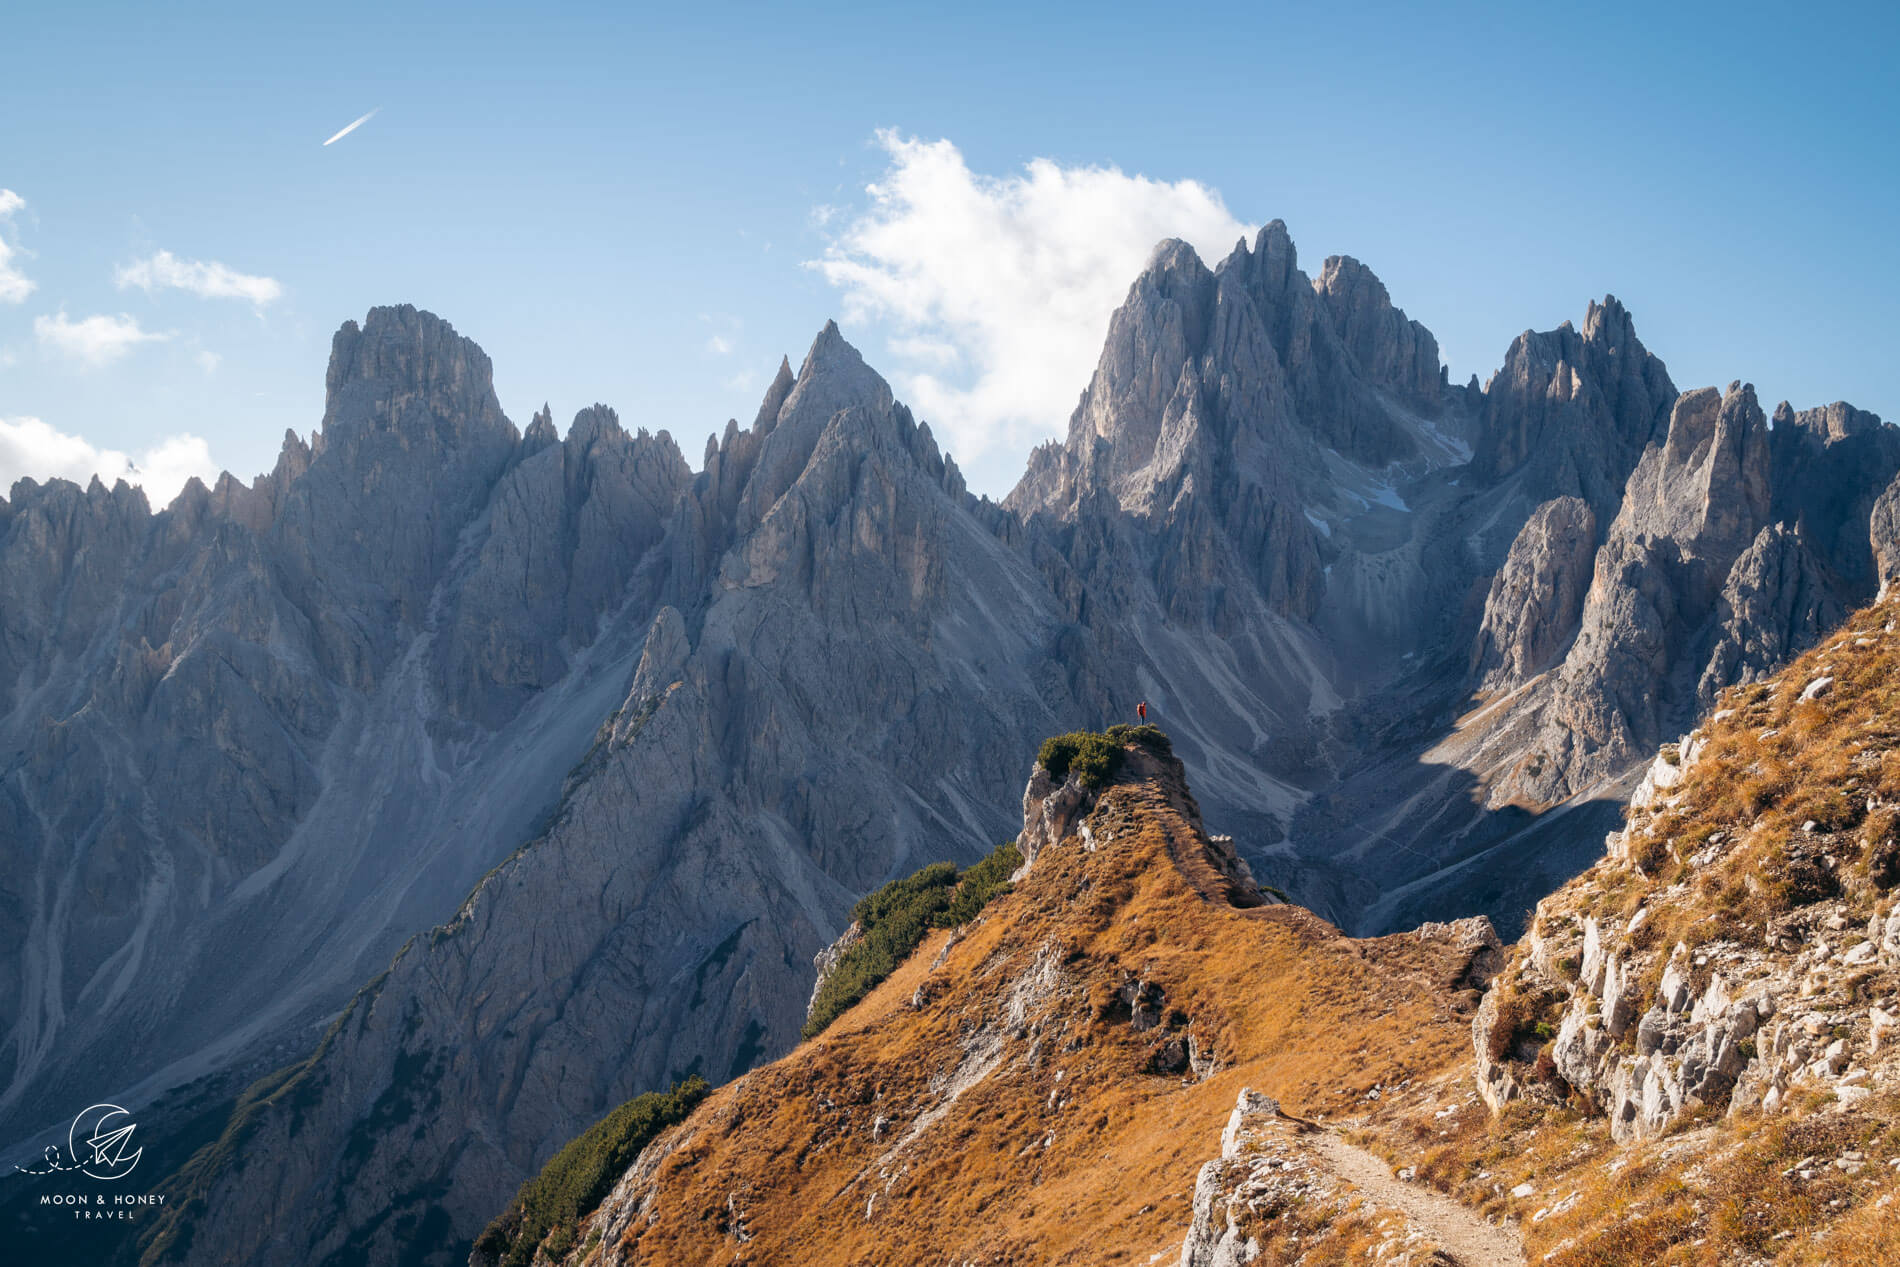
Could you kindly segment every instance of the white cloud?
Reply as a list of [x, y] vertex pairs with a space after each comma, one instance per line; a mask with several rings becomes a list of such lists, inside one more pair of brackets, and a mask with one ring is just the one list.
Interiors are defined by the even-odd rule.
[[195, 354], [195, 358], [200, 366], [207, 375], [214, 373], [221, 363], [221, 357], [218, 353], [201, 349]]
[[203, 438], [186, 433], [167, 437], [135, 459], [121, 451], [97, 448], [81, 437], [62, 433], [37, 417], [0, 418], [0, 495], [4, 495], [16, 480], [28, 476], [43, 481], [57, 476], [85, 485], [95, 473], [109, 486], [120, 478], [142, 487], [155, 508], [167, 504], [194, 474], [210, 485], [220, 473]]
[[717, 356], [727, 356], [733, 351], [733, 344], [724, 336], [715, 334], [709, 338], [706, 347], [708, 352]]
[[269, 277], [243, 274], [215, 261], [184, 260], [163, 249], [150, 257], [116, 270], [115, 281], [120, 290], [137, 287], [149, 293], [156, 289], [169, 288], [184, 290], [203, 298], [230, 298], [247, 300], [261, 308], [281, 297], [281, 284]]
[[[22, 303], [36, 288], [36, 283], [23, 275], [12, 261], [17, 249], [0, 233], [0, 303]], [[25, 206], [24, 199], [12, 190], [0, 187], [0, 221], [6, 221]]]
[[55, 315], [36, 317], [33, 324], [34, 332], [42, 347], [94, 367], [103, 366], [121, 358], [139, 343], [167, 341], [173, 336], [169, 333], [144, 331], [130, 314], [96, 315], [73, 321], [62, 312]]
[[1099, 357], [1110, 317], [1162, 238], [1184, 238], [1212, 264], [1252, 230], [1229, 212], [1217, 191], [1192, 180], [1160, 181], [1103, 166], [1072, 166], [1036, 158], [1019, 174], [995, 178], [971, 172], [954, 143], [921, 141], [883, 130], [877, 138], [891, 159], [887, 171], [866, 189], [870, 204], [846, 222], [814, 267], [843, 292], [845, 320], [882, 322], [900, 393], [946, 442], [979, 490], [1000, 493], [1012, 483], [1033, 443], [1065, 432], [1066, 422]]

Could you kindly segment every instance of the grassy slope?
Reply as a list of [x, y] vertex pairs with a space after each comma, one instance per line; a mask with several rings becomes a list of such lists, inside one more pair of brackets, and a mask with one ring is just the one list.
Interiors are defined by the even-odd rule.
[[[1495, 1121], [1455, 1077], [1387, 1109], [1364, 1139], [1399, 1164], [1418, 1164], [1427, 1181], [1497, 1215], [1523, 1217], [1531, 1259], [1565, 1265], [1759, 1262], [1868, 1265], [1900, 1261], [1900, 1092], [1876, 1079], [1874, 1096], [1849, 1109], [1824, 1090], [1797, 1091], [1787, 1111], [1769, 1118], [1749, 1109], [1728, 1117], [1720, 1104], [1681, 1120], [1661, 1139], [1620, 1147], [1611, 1141], [1605, 1122], [1580, 1103], [1514, 1103]], [[1788, 959], [1798, 937], [1784, 941], [1783, 930], [1817, 902], [1842, 904], [1850, 942], [1872, 914], [1892, 908], [1900, 843], [1900, 633], [1900, 602], [1887, 601], [1855, 615], [1839, 633], [1770, 680], [1727, 692], [1704, 727], [1706, 753], [1688, 772], [1673, 803], [1632, 817], [1627, 860], [1607, 858], [1542, 904], [1539, 919], [1553, 934], [1587, 916], [1626, 918], [1645, 906], [1650, 912], [1635, 942], [1656, 952], [1641, 980], [1640, 1008], [1648, 1008], [1670, 946]], [[1823, 998], [1846, 1030], [1863, 1029], [1870, 1006], [1898, 1009], [1896, 973], [1871, 970], [1836, 985], [1840, 998]], [[1815, 700], [1800, 699], [1805, 688], [1822, 675], [1834, 677], [1833, 687]], [[1852, 1152], [1865, 1160], [1853, 1173], [1830, 1163]], [[1517, 973], [1527, 952], [1521, 943], [1501, 981]], [[1528, 1198], [1509, 1195], [1523, 1182], [1534, 1187]], [[1703, 852], [1718, 832], [1719, 859]]]

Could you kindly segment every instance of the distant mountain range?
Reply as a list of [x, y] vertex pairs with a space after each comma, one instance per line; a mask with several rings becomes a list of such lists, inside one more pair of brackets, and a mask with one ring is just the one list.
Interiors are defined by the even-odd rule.
[[[1211, 831], [1232, 835], [1258, 876], [1356, 935], [1484, 913], [1513, 937], [1530, 907], [1596, 858], [1642, 765], [1729, 685], [1766, 674], [1873, 597], [1894, 557], [1900, 432], [1845, 404], [1766, 415], [1748, 385], [1679, 393], [1613, 297], [1552, 332], [1520, 335], [1487, 385], [1447, 383], [1433, 339], [1358, 261], [1334, 257], [1309, 279], [1278, 221], [1211, 269], [1182, 243], [1164, 242], [1130, 290], [1063, 442], [1040, 448], [1002, 505], [970, 495], [952, 459], [829, 324], [795, 373], [783, 364], [749, 429], [730, 422], [693, 472], [670, 434], [627, 433], [604, 405], [582, 411], [562, 437], [544, 410], [521, 432], [500, 411], [485, 354], [438, 317], [381, 307], [335, 336], [322, 427], [255, 483], [193, 484], [157, 514], [136, 489], [21, 481], [0, 507], [0, 1157], [15, 1160], [96, 1100], [192, 1105], [219, 1143], [173, 1179], [168, 1220], [137, 1230], [148, 1256], [237, 1263], [450, 1262], [555, 1150], [621, 1101], [695, 1071], [723, 1081], [792, 1046], [821, 949], [863, 893], [936, 858], [969, 862], [1016, 833], [1024, 761], [1045, 734], [1126, 719], [1142, 698], [1173, 738]], [[236, 1085], [274, 1069], [272, 1080], [232, 1108]]]

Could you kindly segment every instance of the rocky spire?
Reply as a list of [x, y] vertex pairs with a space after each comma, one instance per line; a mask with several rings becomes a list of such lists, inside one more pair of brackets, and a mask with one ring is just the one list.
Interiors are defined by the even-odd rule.
[[1386, 288], [1371, 270], [1350, 256], [1329, 257], [1313, 285], [1342, 343], [1372, 381], [1415, 406], [1434, 413], [1440, 408], [1442, 379], [1438, 345], [1430, 331], [1392, 304]]
[[536, 412], [522, 439], [521, 456], [525, 459], [559, 441], [559, 435], [553, 423], [550, 407], [545, 402], [540, 410]]
[[1872, 511], [1870, 525], [1871, 550], [1875, 559], [1880, 593], [1884, 597], [1896, 581], [1900, 581], [1900, 477], [1896, 477], [1876, 502]]
[[1501, 367], [1485, 385], [1472, 466], [1479, 479], [1498, 480], [1521, 471], [1526, 493], [1538, 501], [1567, 494], [1582, 497], [1603, 520], [1612, 516], [1624, 482], [1651, 439], [1662, 435], [1677, 394], [1664, 365], [1644, 348], [1623, 305], [1612, 295], [1589, 305], [1581, 334], [1566, 321], [1556, 331], [1522, 333], [1512, 344]]
[[[461, 530], [483, 505], [500, 474], [519, 453], [519, 437], [495, 398], [490, 361], [480, 348], [435, 315], [405, 305], [372, 309], [362, 325], [346, 321], [333, 340], [324, 417], [307, 471], [285, 493], [284, 505], [273, 526], [291, 579], [293, 599], [322, 631], [320, 645], [327, 661], [352, 684], [366, 684], [386, 663], [404, 632], [419, 628], [431, 589], [448, 563]], [[358, 609], [378, 613], [368, 621], [344, 614]]]

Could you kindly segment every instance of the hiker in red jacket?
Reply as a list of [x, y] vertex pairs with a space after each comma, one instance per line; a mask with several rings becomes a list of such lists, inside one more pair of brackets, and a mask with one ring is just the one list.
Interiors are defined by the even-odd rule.
[[1138, 703], [1137, 710], [1137, 714], [1140, 724], [1146, 724], [1148, 708], [1145, 700]]

